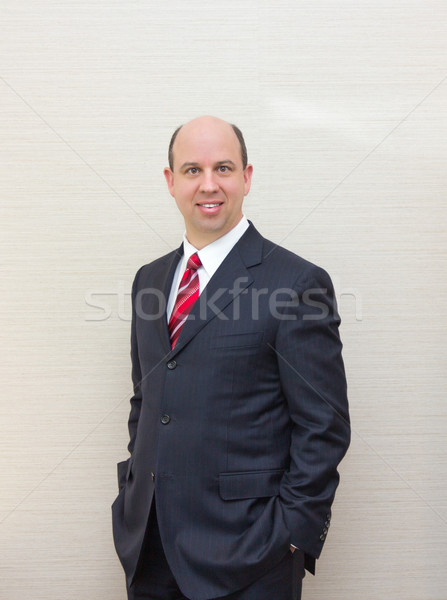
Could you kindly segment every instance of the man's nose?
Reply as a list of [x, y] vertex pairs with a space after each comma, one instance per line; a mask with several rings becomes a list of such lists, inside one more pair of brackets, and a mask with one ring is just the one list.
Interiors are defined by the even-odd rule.
[[211, 193], [216, 192], [219, 188], [216, 179], [216, 175], [211, 171], [204, 171], [201, 180], [200, 191], [206, 193]]

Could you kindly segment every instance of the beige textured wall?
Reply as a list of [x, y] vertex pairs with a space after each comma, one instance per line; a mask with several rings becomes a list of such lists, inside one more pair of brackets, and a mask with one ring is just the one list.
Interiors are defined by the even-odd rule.
[[240, 1], [216, 2], [171, 0], [169, 9], [153, 1], [10, 0], [1, 3], [0, 67], [1, 121], [1, 373], [0, 598], [7, 600], [125, 600], [123, 576], [111, 542], [110, 505], [116, 494], [115, 462], [126, 457], [128, 400], [130, 396], [129, 325], [129, 287], [137, 267], [178, 245], [184, 228], [162, 178], [168, 138], [176, 124], [207, 112], [239, 123], [245, 134], [256, 175], [245, 211], [263, 234], [328, 269], [338, 288], [353, 425], [353, 443], [342, 468], [342, 483], [335, 503], [333, 523], [315, 578], [305, 578], [305, 600], [447, 600], [446, 368], [446, 294], [447, 74], [446, 3], [441, 1]]

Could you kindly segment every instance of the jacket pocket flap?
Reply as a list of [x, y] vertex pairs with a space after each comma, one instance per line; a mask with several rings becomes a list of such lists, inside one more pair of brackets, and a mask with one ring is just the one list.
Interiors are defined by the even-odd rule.
[[263, 333], [261, 332], [251, 332], [247, 333], [243, 333], [220, 335], [216, 336], [211, 345], [211, 348], [217, 349], [218, 348], [228, 348], [251, 347], [258, 347], [262, 339]]
[[270, 469], [272, 470], [237, 472], [228, 472], [219, 474], [219, 492], [222, 499], [227, 500], [246, 499], [250, 498], [267, 497], [278, 495], [281, 480], [284, 473], [284, 469]]

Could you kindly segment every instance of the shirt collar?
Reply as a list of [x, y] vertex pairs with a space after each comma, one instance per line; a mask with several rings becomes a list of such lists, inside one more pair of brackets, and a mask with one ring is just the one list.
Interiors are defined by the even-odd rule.
[[224, 259], [246, 231], [250, 225], [244, 214], [236, 226], [232, 228], [229, 232], [203, 248], [199, 251], [187, 240], [185, 232], [183, 239], [184, 263], [186, 264], [191, 255], [197, 252], [203, 267], [210, 278], [212, 277]]

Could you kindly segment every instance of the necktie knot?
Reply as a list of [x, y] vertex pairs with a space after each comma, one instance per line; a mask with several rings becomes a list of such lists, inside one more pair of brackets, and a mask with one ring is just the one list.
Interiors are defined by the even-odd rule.
[[194, 253], [189, 259], [187, 263], [187, 268], [192, 270], [194, 271], [201, 267], [202, 265], [201, 261], [198, 255], [198, 253]]

